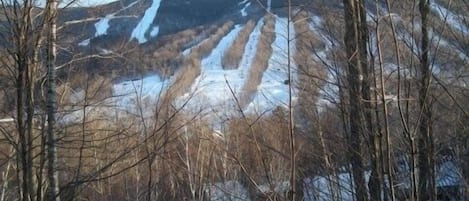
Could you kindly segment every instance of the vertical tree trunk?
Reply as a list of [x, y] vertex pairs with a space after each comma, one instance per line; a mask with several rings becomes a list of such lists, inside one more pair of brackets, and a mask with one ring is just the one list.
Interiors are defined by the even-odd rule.
[[348, 60], [348, 73], [347, 78], [349, 86], [348, 90], [349, 94], [350, 114], [349, 118], [350, 128], [349, 144], [350, 160], [351, 161], [353, 178], [355, 185], [355, 194], [358, 201], [368, 200], [367, 192], [365, 187], [364, 168], [361, 150], [361, 137], [364, 127], [362, 117], [363, 108], [362, 99], [362, 85], [361, 81], [363, 78], [362, 69], [361, 65], [366, 63], [366, 61], [360, 61], [367, 55], [361, 55], [363, 50], [361, 46], [367, 43], [360, 40], [363, 40], [363, 34], [360, 30], [362, 25], [360, 23], [360, 17], [362, 14], [359, 7], [363, 5], [360, 0], [343, 0], [344, 8], [345, 27], [346, 33], [344, 38]]
[[56, 60], [56, 27], [57, 5], [57, 0], [48, 0], [47, 5], [48, 32], [47, 39], [47, 92], [46, 109], [48, 126], [47, 129], [47, 159], [48, 161], [47, 178], [49, 185], [47, 191], [47, 201], [59, 201], [58, 188], [58, 174], [57, 169], [56, 136], [57, 132], [55, 128], [56, 124], [56, 116], [55, 116], [57, 108], [56, 103], [56, 68], [55, 64]]
[[421, 32], [422, 30], [421, 46], [419, 84], [419, 107], [421, 111], [421, 115], [419, 125], [419, 135], [417, 148], [418, 150], [419, 180], [418, 179], [419, 185], [418, 184], [419, 192], [419, 200], [424, 201], [431, 200], [435, 200], [435, 190], [433, 169], [434, 165], [433, 157], [432, 126], [431, 117], [432, 119], [431, 102], [431, 96], [429, 92], [429, 88], [431, 76], [431, 72], [429, 60], [429, 47], [428, 16], [430, 9], [430, 0], [419, 0], [419, 9], [421, 17]]
[[290, 151], [291, 173], [290, 177], [291, 193], [291, 201], [297, 201], [299, 197], [297, 198], [298, 189], [297, 188], [297, 183], [299, 183], [297, 180], [296, 154], [296, 145], [294, 129], [293, 103], [292, 98], [293, 96], [292, 91], [293, 85], [291, 65], [291, 55], [290, 50], [291, 44], [290, 31], [290, 26], [292, 22], [292, 9], [291, 0], [288, 0], [288, 4], [287, 35], [287, 57], [288, 79], [291, 82], [288, 85], [289, 90], [288, 113], [289, 118], [288, 122], [288, 126], [290, 142]]
[[15, 46], [13, 51], [15, 55], [15, 68], [17, 69], [16, 80], [16, 112], [19, 152], [17, 155], [18, 170], [17, 170], [20, 186], [18, 189], [18, 198], [22, 201], [35, 201], [34, 185], [33, 162], [33, 134], [32, 123], [34, 112], [33, 90], [34, 86], [34, 82], [32, 78], [33, 73], [31, 68], [35, 65], [31, 61], [31, 52], [35, 51], [30, 49], [32, 42], [28, 40], [32, 27], [32, 22], [31, 1], [24, 1], [23, 6], [14, 8], [15, 15], [11, 16], [14, 20], [8, 23], [12, 28], [10, 34], [15, 35], [14, 40]]
[[379, 152], [379, 137], [375, 135], [378, 133], [374, 129], [373, 111], [376, 109], [372, 103], [371, 94], [371, 76], [373, 69], [369, 67], [367, 45], [369, 39], [366, 18], [366, 10], [364, 1], [359, 1], [356, 6], [358, 30], [358, 41], [360, 61], [361, 71], [363, 78], [361, 81], [361, 92], [363, 103], [364, 123], [363, 121], [364, 136], [368, 135], [371, 159], [371, 174], [368, 186], [369, 186], [370, 199], [376, 201], [381, 200], [380, 167]]

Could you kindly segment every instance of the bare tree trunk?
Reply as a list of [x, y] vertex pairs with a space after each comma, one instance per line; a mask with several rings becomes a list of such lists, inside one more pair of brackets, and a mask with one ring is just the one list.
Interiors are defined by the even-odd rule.
[[434, 165], [432, 130], [432, 125], [431, 96], [429, 92], [431, 72], [429, 57], [429, 47], [428, 16], [430, 9], [430, 0], [419, 0], [419, 9], [421, 17], [421, 32], [422, 30], [421, 46], [419, 84], [419, 107], [421, 110], [419, 125], [419, 135], [417, 148], [418, 150], [419, 178], [418, 182], [419, 194], [419, 200], [423, 201], [430, 200], [432, 201], [436, 199], [434, 195], [435, 193], [435, 189], [433, 169]]
[[20, 184], [18, 190], [19, 194], [18, 196], [21, 201], [35, 201], [33, 169], [33, 143], [32, 124], [34, 109], [33, 92], [34, 82], [32, 79], [32, 69], [34, 64], [31, 63], [31, 41], [28, 41], [28, 35], [32, 28], [32, 22], [31, 11], [32, 7], [30, 1], [25, 1], [23, 7], [17, 7], [12, 11], [16, 13], [11, 16], [9, 27], [12, 27], [10, 34], [15, 35], [14, 39], [15, 47], [14, 51], [15, 67], [17, 71], [16, 78], [16, 114], [18, 135], [19, 153], [17, 153], [18, 167], [17, 171]]
[[374, 125], [373, 112], [376, 109], [372, 103], [371, 94], [371, 75], [374, 69], [370, 68], [368, 57], [367, 44], [369, 40], [367, 23], [366, 20], [366, 10], [364, 1], [360, 1], [356, 7], [359, 38], [358, 39], [360, 62], [361, 72], [363, 77], [361, 81], [361, 92], [363, 103], [364, 123], [363, 121], [364, 136], [368, 135], [371, 159], [371, 174], [368, 186], [371, 200], [377, 201], [381, 200], [380, 174], [379, 145], [379, 138], [373, 126]]
[[360, 21], [361, 9], [359, 8], [362, 5], [360, 0], [343, 0], [344, 8], [344, 13], [346, 34], [344, 39], [346, 47], [346, 51], [348, 59], [348, 76], [347, 74], [349, 96], [350, 112], [349, 121], [350, 125], [349, 148], [350, 160], [352, 167], [353, 178], [355, 185], [355, 196], [358, 201], [364, 201], [368, 199], [365, 183], [364, 172], [363, 158], [362, 160], [361, 140], [363, 125], [362, 115], [363, 110], [362, 97], [362, 85], [361, 80], [363, 77], [361, 65], [367, 61], [361, 61], [362, 56], [361, 46], [363, 37], [361, 31], [359, 31], [361, 26]]
[[47, 178], [49, 185], [47, 189], [47, 201], [59, 201], [58, 178], [57, 166], [56, 139], [57, 132], [55, 128], [56, 124], [56, 112], [57, 108], [56, 103], [56, 68], [55, 64], [56, 60], [56, 27], [57, 5], [57, 0], [48, 0], [47, 5], [48, 32], [47, 39], [47, 96], [46, 100], [47, 126], [47, 159], [48, 161]]
[[[1, 176], [2, 182], [1, 193], [0, 197], [0, 201], [5, 201], [6, 197], [7, 190], [9, 186], [9, 179], [8, 179], [11, 166], [12, 166], [12, 160], [8, 159], [5, 170], [4, 169]], [[9, 153], [9, 155], [14, 152], [14, 147], [11, 147]]]
[[298, 192], [297, 191], [297, 186], [298, 181], [297, 180], [296, 154], [296, 145], [294, 129], [294, 121], [293, 108], [294, 110], [292, 98], [293, 94], [292, 95], [293, 85], [292, 77], [291, 62], [291, 55], [290, 50], [292, 39], [291, 41], [290, 35], [291, 29], [290, 31], [290, 26], [292, 22], [292, 9], [291, 0], [288, 0], [288, 4], [287, 35], [287, 56], [288, 80], [291, 82], [288, 85], [289, 90], [288, 113], [289, 120], [288, 121], [288, 126], [290, 142], [290, 152], [291, 172], [290, 179], [291, 201], [296, 201]]

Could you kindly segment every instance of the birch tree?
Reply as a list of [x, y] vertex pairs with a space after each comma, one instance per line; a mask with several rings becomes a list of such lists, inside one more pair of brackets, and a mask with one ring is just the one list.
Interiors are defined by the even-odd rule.
[[47, 13], [47, 23], [48, 27], [47, 34], [47, 57], [46, 61], [47, 73], [47, 93], [46, 102], [47, 124], [47, 135], [46, 139], [47, 147], [47, 159], [48, 163], [47, 174], [47, 180], [49, 184], [47, 191], [47, 201], [59, 201], [59, 186], [58, 182], [56, 140], [57, 142], [56, 118], [55, 114], [57, 110], [56, 97], [56, 64], [55, 66], [56, 58], [56, 40], [57, 36], [56, 30], [57, 4], [58, 4], [57, 0], [48, 0], [46, 9]]

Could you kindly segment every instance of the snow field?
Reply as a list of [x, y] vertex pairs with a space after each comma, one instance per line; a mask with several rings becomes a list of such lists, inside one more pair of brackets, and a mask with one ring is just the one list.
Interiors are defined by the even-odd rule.
[[152, 115], [152, 111], [151, 108], [155, 106], [163, 92], [169, 85], [169, 80], [163, 80], [157, 75], [152, 75], [139, 79], [126, 81], [113, 85], [113, 95], [115, 97], [113, 101], [117, 107], [123, 110], [126, 110], [131, 113], [138, 113], [139, 107], [143, 107], [145, 112], [144, 116]]

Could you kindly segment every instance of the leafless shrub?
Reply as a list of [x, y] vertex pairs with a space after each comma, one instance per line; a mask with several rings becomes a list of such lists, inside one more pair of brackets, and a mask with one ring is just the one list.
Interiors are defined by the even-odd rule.
[[326, 59], [324, 58], [319, 58], [314, 55], [320, 51], [325, 51], [325, 45], [311, 29], [307, 20], [309, 16], [307, 12], [302, 11], [296, 15], [294, 21], [294, 27], [296, 35], [295, 39], [296, 45], [296, 49], [293, 57], [298, 69], [299, 98], [300, 105], [304, 107], [310, 105], [314, 106], [310, 103], [314, 103], [320, 88], [324, 85], [327, 70], [322, 63], [321, 59]]
[[174, 78], [174, 82], [171, 86], [167, 91], [165, 95], [166, 96], [172, 97], [176, 97], [180, 95], [189, 89], [196, 78], [200, 75], [201, 71], [200, 67], [201, 63], [200, 59], [196, 57], [190, 57], [186, 59], [185, 60], [182, 69], [181, 69], [175, 73]]
[[[248, 190], [251, 200], [263, 200], [262, 198], [268, 198], [272, 199], [282, 193], [277, 187], [281, 183], [288, 180], [290, 167], [289, 159], [289, 145], [287, 113], [284, 109], [280, 107], [274, 110], [272, 114], [261, 117], [250, 116], [245, 119], [233, 119], [228, 123], [229, 127], [227, 136], [228, 152], [229, 161], [234, 161], [227, 166], [231, 169], [230, 175], [234, 175], [236, 180], [240, 181]], [[303, 143], [299, 143], [297, 152], [304, 147]], [[260, 190], [260, 185], [268, 188]]]
[[239, 33], [238, 36], [230, 47], [224, 54], [222, 60], [222, 65], [224, 69], [237, 69], [242, 58], [244, 51], [246, 45], [250, 35], [254, 29], [256, 24], [256, 22], [252, 20], [251, 19]]

